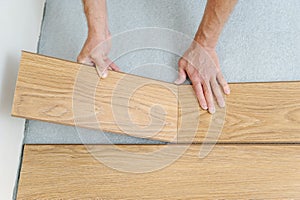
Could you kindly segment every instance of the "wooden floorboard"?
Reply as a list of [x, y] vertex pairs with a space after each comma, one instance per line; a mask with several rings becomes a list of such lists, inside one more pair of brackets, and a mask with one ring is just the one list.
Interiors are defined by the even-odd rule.
[[15, 92], [14, 102], [12, 112], [13, 116], [21, 117], [68, 125], [76, 125], [76, 126], [102, 130], [116, 133], [127, 134], [134, 136], [172, 142], [177, 135], [177, 86], [172, 84], [144, 78], [128, 74], [109, 71], [109, 78], [100, 80], [94, 67], [87, 66], [76, 63], [34, 54], [23, 52]]
[[14, 116], [50, 122], [96, 129], [100, 129], [105, 131], [164, 141], [183, 143], [192, 141], [196, 143], [207, 142], [232, 143], [300, 143], [300, 82], [248, 83], [240, 83], [230, 84], [231, 94], [226, 97], [226, 109], [217, 108], [216, 114], [212, 115], [200, 109], [191, 86], [187, 85], [176, 86], [176, 85], [118, 72], [109, 72], [109, 78], [99, 80], [95, 68], [72, 62], [29, 53], [23, 51], [15, 93], [12, 114]]
[[[204, 159], [198, 158], [200, 145], [191, 145], [181, 157], [173, 163], [161, 169], [146, 173], [137, 173], [121, 172], [116, 169], [125, 169], [139, 170], [143, 168], [137, 163], [145, 163], [145, 169], [154, 163], [162, 163], [174, 155], [182, 145], [173, 145], [166, 151], [157, 152], [152, 158], [152, 162], [148, 161], [143, 156], [133, 157], [129, 155], [125, 156], [116, 149], [121, 149], [121, 152], [133, 152], [143, 154], [161, 150], [166, 145], [96, 145], [92, 146], [74, 145], [25, 145], [17, 199], [298, 199], [300, 195], [300, 145], [256, 145], [220, 144], [215, 146], [212, 152]], [[94, 157], [110, 161], [110, 166], [118, 166], [114, 169], [107, 166]]]

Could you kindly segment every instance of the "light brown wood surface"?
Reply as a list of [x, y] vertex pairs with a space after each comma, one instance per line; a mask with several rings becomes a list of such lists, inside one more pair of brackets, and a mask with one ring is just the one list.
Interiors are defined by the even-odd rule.
[[193, 142], [198, 143], [205, 142], [216, 143], [300, 143], [300, 82], [248, 83], [230, 84], [231, 94], [226, 97], [226, 109], [217, 108], [216, 114], [212, 115], [200, 109], [191, 85], [176, 85], [122, 73], [110, 72], [108, 78], [100, 80], [94, 68], [76, 63], [34, 54], [23, 52], [16, 88], [12, 112], [13, 116], [39, 120], [67, 125], [73, 125], [152, 139], [177, 143]]
[[[198, 142], [202, 141], [209, 142], [240, 143], [300, 143], [300, 82], [273, 82], [271, 83], [252, 83], [230, 84], [231, 94], [226, 97], [226, 107], [223, 109], [217, 107], [217, 114], [211, 115], [204, 111], [199, 109], [197, 100], [194, 94], [192, 87], [185, 85], [179, 86], [178, 93], [181, 107], [179, 107], [180, 113], [179, 118], [178, 141], [185, 142], [190, 142], [192, 137], [195, 136], [194, 141]], [[181, 125], [185, 127], [180, 128]]]
[[[146, 167], [153, 163], [159, 163], [163, 165], [163, 161], [173, 156], [182, 145], [172, 145], [168, 151], [164, 151], [154, 154], [152, 162], [148, 161], [142, 156], [136, 158], [119, 153], [116, 149], [143, 154], [147, 152], [157, 151], [167, 145], [96, 145], [92, 146], [74, 145], [25, 145], [23, 162], [19, 182], [18, 199], [298, 199], [300, 195], [300, 145], [258, 145], [218, 144], [206, 158], [202, 159], [198, 158], [200, 145], [191, 145], [181, 157], [173, 163], [158, 170], [146, 173], [133, 173], [117, 171], [128, 168], [141, 169], [136, 166], [141, 161]], [[95, 158], [110, 160], [113, 165], [119, 167], [114, 169], [105, 165]]]
[[76, 126], [102, 130], [117, 133], [146, 138], [150, 138], [165, 141], [173, 141], [177, 134], [177, 88], [175, 85], [127, 74], [110, 71], [109, 78], [100, 80], [94, 67], [86, 66], [71, 62], [34, 54], [23, 52], [16, 86], [14, 102], [12, 112], [13, 116], [21, 117], [68, 125], [76, 125]]

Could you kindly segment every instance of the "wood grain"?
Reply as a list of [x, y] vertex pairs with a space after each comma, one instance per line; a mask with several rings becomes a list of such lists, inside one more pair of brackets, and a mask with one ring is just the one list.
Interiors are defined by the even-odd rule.
[[177, 88], [175, 85], [127, 74], [110, 71], [108, 78], [100, 80], [96, 72], [95, 68], [71, 62], [34, 54], [23, 52], [16, 87], [12, 113], [13, 116], [35, 119], [44, 121], [95, 129], [139, 137], [148, 138], [165, 141], [173, 141], [177, 134]]
[[109, 71], [109, 78], [99, 80], [95, 68], [76, 63], [34, 54], [23, 52], [16, 88], [12, 112], [14, 116], [94, 129], [140, 137], [176, 143], [203, 142], [216, 143], [300, 143], [300, 82], [247, 83], [230, 84], [231, 94], [226, 97], [226, 109], [217, 108], [216, 114], [212, 115], [200, 109], [192, 87], [188, 85], [178, 86], [171, 84], [128, 74]]
[[254, 83], [230, 84], [231, 94], [226, 97], [226, 109], [217, 108], [216, 114], [211, 115], [199, 108], [197, 100], [191, 87], [186, 85], [179, 86], [178, 92], [180, 104], [179, 111], [180, 113], [179, 118], [178, 141], [183, 142], [190, 142], [194, 135], [194, 141], [198, 142], [241, 143], [300, 143], [300, 82], [273, 82], [269, 83]]
[[[166, 146], [171, 146], [168, 151], [157, 152], [153, 157], [152, 163], [160, 162], [173, 156], [182, 145], [96, 145], [92, 146], [74, 145], [25, 145], [23, 161], [17, 197], [19, 199], [298, 199], [300, 195], [300, 145], [228, 145], [220, 144], [215, 146], [212, 152], [204, 159], [198, 158], [199, 150], [199, 145], [191, 145], [181, 157], [173, 163], [158, 170], [146, 173], [136, 173], [122, 172], [117, 170], [133, 167], [140, 161], [148, 167], [149, 163], [142, 155], [136, 158], [130, 156], [125, 156], [115, 149], [130, 152], [146, 153], [157, 151]], [[119, 167], [114, 169], [107, 166], [95, 158], [96, 156], [109, 160]]]

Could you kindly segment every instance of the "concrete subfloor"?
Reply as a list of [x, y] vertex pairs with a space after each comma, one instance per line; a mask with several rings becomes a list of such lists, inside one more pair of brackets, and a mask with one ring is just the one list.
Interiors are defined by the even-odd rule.
[[[248, 1], [240, 0], [224, 30], [219, 41], [217, 49], [222, 70], [228, 82], [255, 82], [300, 80], [300, 16], [299, 12], [300, 6], [300, 1], [296, 0], [279, 1], [259, 0]], [[108, 0], [109, 24], [112, 35], [114, 36], [133, 29], [148, 27], [158, 27], [164, 30], [173, 30], [183, 33], [188, 37], [193, 38], [203, 14], [206, 1], [194, 0], [190, 1], [174, 0], [123, 0]], [[81, 0], [47, 0], [38, 51], [42, 54], [75, 61], [86, 38], [87, 28]], [[30, 120], [27, 119], [24, 142], [29, 144], [36, 143], [111, 143], [160, 143], [155, 141], [108, 133], [100, 134], [96, 131]], [[142, 49], [129, 52], [120, 56], [116, 61], [123, 71], [170, 82], [176, 80], [176, 72], [179, 55], [158, 49]], [[175, 48], [178, 45], [178, 52], [182, 52], [186, 46], [183, 40], [176, 38], [166, 39], [166, 35], [158, 31], [155, 35], [155, 39], [162, 43], [168, 41], [167, 48]], [[113, 44], [112, 53], [118, 48], [118, 44]], [[178, 44], [182, 41], [182, 47]]]

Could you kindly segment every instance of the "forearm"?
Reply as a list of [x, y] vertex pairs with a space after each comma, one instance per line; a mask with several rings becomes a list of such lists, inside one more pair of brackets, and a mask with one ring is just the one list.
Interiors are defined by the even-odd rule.
[[107, 17], [106, 0], [83, 0], [84, 10], [87, 20], [88, 27], [88, 31], [89, 35], [98, 34], [102, 32], [106, 29], [107, 25]]
[[234, 7], [237, 2], [237, 0], [208, 0], [207, 3], [203, 17], [202, 21], [195, 36], [195, 40], [203, 46], [207, 48], [215, 48], [216, 44], [217, 44], [219, 36]]

